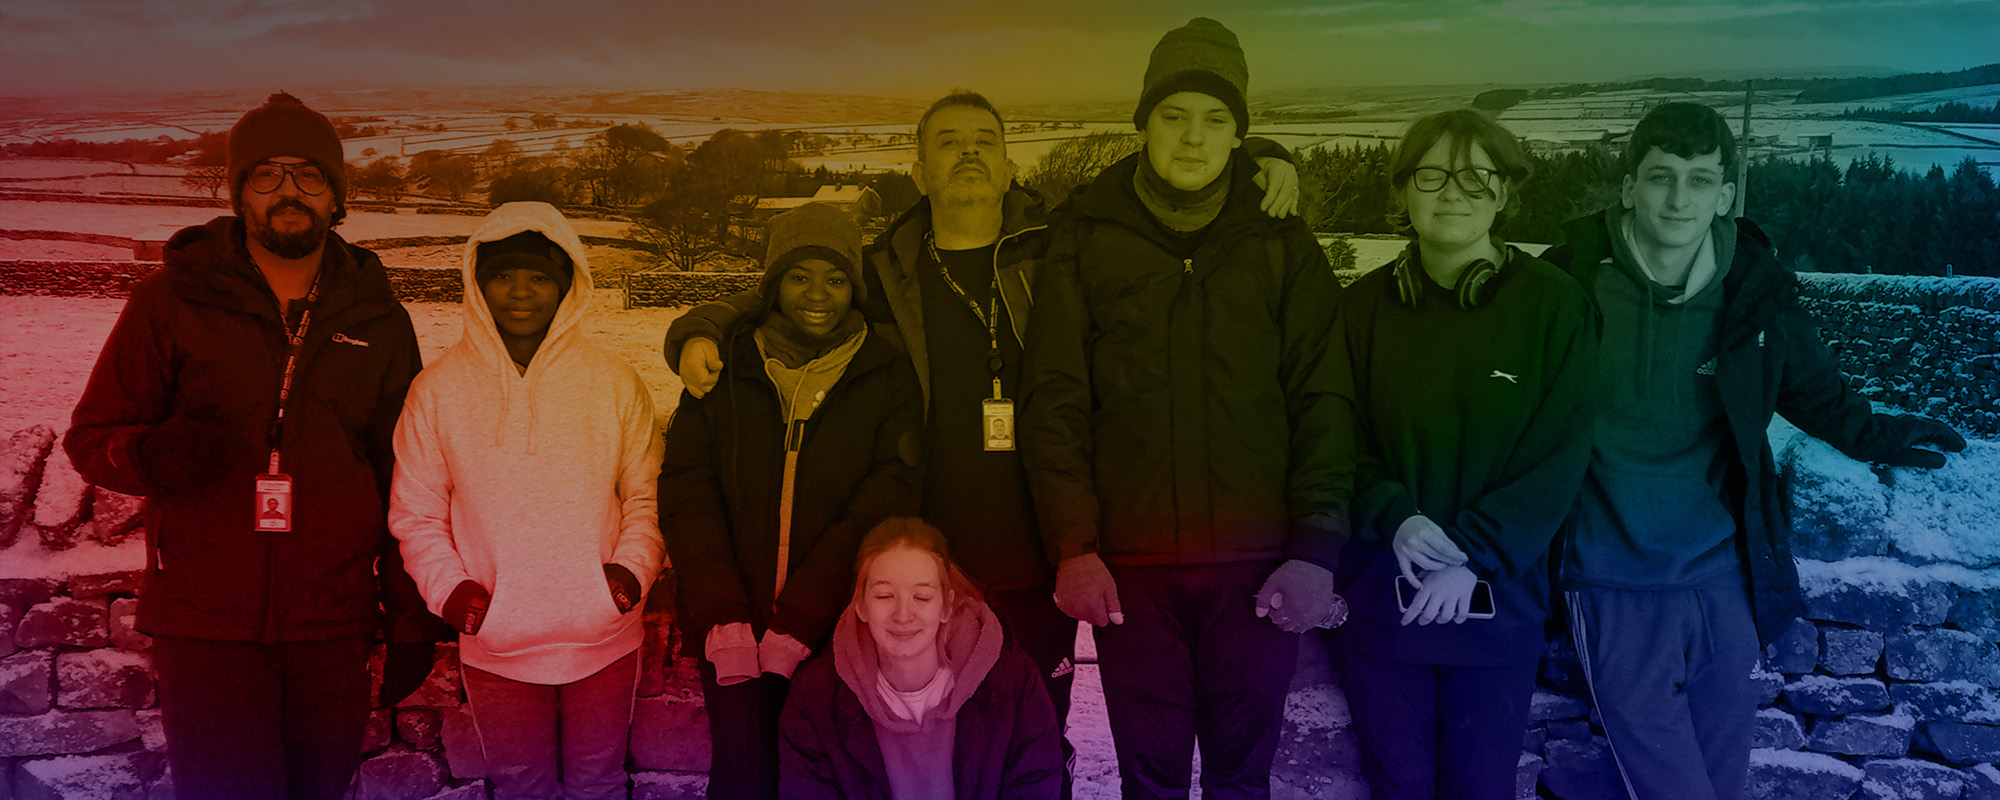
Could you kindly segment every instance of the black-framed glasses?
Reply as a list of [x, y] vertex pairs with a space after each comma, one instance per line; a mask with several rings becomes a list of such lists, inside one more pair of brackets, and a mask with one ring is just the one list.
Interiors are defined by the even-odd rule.
[[1498, 170], [1481, 167], [1466, 167], [1456, 170], [1427, 166], [1409, 170], [1408, 177], [1419, 191], [1429, 193], [1441, 191], [1448, 179], [1454, 181], [1464, 193], [1474, 196], [1483, 196], [1489, 192], [1495, 181], [1501, 174]]
[[295, 185], [303, 194], [316, 196], [326, 191], [329, 184], [325, 172], [313, 164], [284, 164], [268, 162], [253, 167], [246, 182], [247, 187], [260, 194], [276, 191], [282, 184], [288, 174]]

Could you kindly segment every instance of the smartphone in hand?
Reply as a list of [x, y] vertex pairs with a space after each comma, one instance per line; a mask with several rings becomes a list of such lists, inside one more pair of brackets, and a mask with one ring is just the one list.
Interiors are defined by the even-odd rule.
[[[1495, 603], [1490, 582], [1484, 580], [1476, 580], [1474, 587], [1467, 619], [1492, 619], [1496, 616]], [[1405, 576], [1398, 574], [1395, 583], [1398, 612], [1406, 611], [1414, 598], [1421, 588], [1419, 584]]]

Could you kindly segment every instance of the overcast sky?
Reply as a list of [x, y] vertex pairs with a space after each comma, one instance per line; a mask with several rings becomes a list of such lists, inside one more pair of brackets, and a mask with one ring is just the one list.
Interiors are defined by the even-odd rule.
[[1321, 0], [1243, 2], [1010, 0], [778, 0], [556, 2], [552, 0], [0, 0], [0, 96], [147, 91], [337, 90], [468, 85], [526, 85], [633, 90], [715, 87], [930, 97], [958, 85], [1022, 100], [1110, 99], [1136, 93], [1146, 54], [1162, 32], [1198, 15], [1214, 16], [1236, 31], [1249, 54], [1252, 103], [1258, 90], [1328, 86], [1599, 81], [1647, 75], [1701, 75], [1720, 71], [1869, 66], [1901, 71], [1948, 71], [2000, 60], [2000, 3], [1993, 0], [1743, 0], [1702, 3], [1439, 0], [1417, 2]]

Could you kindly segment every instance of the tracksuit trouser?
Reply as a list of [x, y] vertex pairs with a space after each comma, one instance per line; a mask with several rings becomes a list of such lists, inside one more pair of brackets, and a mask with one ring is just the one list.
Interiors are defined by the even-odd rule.
[[360, 763], [369, 712], [371, 636], [308, 642], [265, 643], [155, 636], [151, 649], [175, 795], [185, 800], [333, 800], [346, 796]]
[[[1061, 743], [1066, 765], [1073, 766], [1074, 748], [1066, 736], [1075, 667], [1075, 646], [1079, 622], [1061, 611], [1054, 601], [1052, 584], [987, 591], [986, 599], [1008, 634], [1036, 664], [1041, 674], [1061, 730], [1065, 733]], [[1072, 795], [1072, 771], [1066, 768], [1062, 796], [1065, 800]]]
[[1279, 738], [1285, 701], [1297, 662], [1301, 635], [1288, 633], [1255, 614], [1255, 594], [1279, 560], [1164, 566], [1110, 566], [1125, 622], [1094, 629], [1107, 709], [1125, 798], [1187, 798], [1189, 791], [1194, 747], [1200, 746], [1202, 794], [1209, 800], [1270, 797], [1270, 771]]
[[1580, 587], [1567, 592], [1571, 630], [1595, 706], [1604, 724], [1627, 794], [1636, 800], [1738, 800], [1746, 784], [1756, 699], [1750, 675], [1760, 648], [1746, 588], [1733, 586], [1667, 590], [1632, 590]]
[[486, 776], [494, 782], [494, 800], [533, 800], [560, 796], [572, 800], [606, 800], [627, 797], [626, 757], [639, 677], [639, 653], [635, 650], [586, 678], [560, 685], [525, 683], [466, 665], [462, 670], [468, 705], [485, 756]]

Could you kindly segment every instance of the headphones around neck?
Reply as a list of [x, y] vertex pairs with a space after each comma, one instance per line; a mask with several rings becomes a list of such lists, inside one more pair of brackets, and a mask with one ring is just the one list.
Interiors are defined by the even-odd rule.
[[[1468, 265], [1451, 288], [1457, 304], [1461, 309], [1473, 309], [1490, 298], [1489, 283], [1512, 257], [1513, 251], [1503, 243], [1500, 247], [1503, 262], [1498, 264], [1488, 259], [1478, 259]], [[1416, 244], [1412, 241], [1397, 258], [1393, 265], [1394, 277], [1400, 300], [1406, 305], [1414, 308], [1422, 296], [1426, 277], [1423, 273]]]

